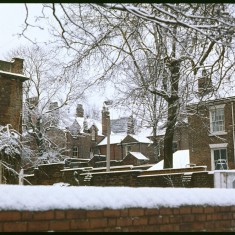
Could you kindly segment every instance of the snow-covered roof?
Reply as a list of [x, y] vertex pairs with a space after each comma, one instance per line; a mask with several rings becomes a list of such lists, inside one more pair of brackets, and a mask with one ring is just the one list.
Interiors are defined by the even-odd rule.
[[79, 124], [82, 128], [82, 132], [84, 128], [84, 121], [86, 121], [88, 126], [88, 129], [91, 128], [92, 125], [96, 126], [99, 131], [100, 131], [99, 134], [103, 134], [101, 133], [102, 131], [102, 124], [98, 121], [93, 119], [81, 117], [76, 117], [76, 119]]
[[[111, 134], [110, 137], [110, 144], [117, 144], [121, 142], [126, 136], [126, 135], [115, 134]], [[105, 137], [98, 145], [98, 146], [107, 145], [107, 137]]]
[[71, 127], [74, 123], [75, 122], [77, 122], [77, 125], [78, 123], [81, 129], [80, 128], [80, 133], [83, 133], [84, 127], [84, 122], [86, 119], [88, 129], [90, 129], [93, 124], [98, 130], [98, 135], [102, 136], [102, 123], [97, 120], [88, 118], [80, 117], [76, 117], [67, 115], [67, 117], [62, 120], [60, 120], [60, 127], [64, 129], [67, 128]]
[[[189, 150], [179, 150], [174, 153], [173, 154], [173, 168], [183, 168], [188, 167], [186, 166], [191, 163], [190, 162]], [[162, 160], [156, 164], [148, 169], [146, 170], [149, 171], [155, 170], [159, 170], [163, 169], [163, 166], [164, 160]]]
[[147, 160], [149, 159], [142, 154], [143, 153], [137, 152], [129, 152], [131, 155], [140, 160]]
[[140, 134], [136, 135], [131, 135], [130, 133], [129, 137], [130, 136], [136, 140], [141, 143], [152, 143], [152, 141], [145, 136], [144, 136]]
[[[110, 144], [118, 144], [122, 142], [120, 141], [123, 141], [128, 135], [126, 134], [111, 134], [110, 137]], [[136, 140], [137, 141], [141, 143], [152, 143], [152, 141], [144, 136], [140, 135], [129, 135], [130, 136]], [[99, 146], [103, 145], [107, 145], [107, 137], [106, 137], [97, 145]]]
[[113, 209], [138, 208], [146, 208], [175, 207], [191, 205], [222, 206], [235, 206], [235, 189], [219, 188], [174, 188], [134, 187], [106, 187], [82, 186], [78, 187], [76, 186], [62, 187], [58, 184], [54, 186], [33, 186], [11, 185], [0, 185], [1, 196], [0, 205], [0, 210], [35, 211], [43, 211], [61, 209], [86, 209], [84, 210], [104, 209], [108, 208]]

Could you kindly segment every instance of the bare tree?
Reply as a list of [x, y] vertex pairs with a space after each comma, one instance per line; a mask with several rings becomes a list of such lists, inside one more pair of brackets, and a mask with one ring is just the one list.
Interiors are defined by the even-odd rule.
[[34, 157], [31, 153], [31, 163], [38, 165], [40, 163], [45, 162], [53, 162], [58, 161], [64, 158], [66, 141], [64, 132], [63, 131], [64, 126], [61, 123], [67, 114], [66, 110], [68, 105], [72, 105], [83, 98], [82, 92], [79, 92], [78, 87], [82, 88], [82, 84], [73, 72], [68, 73], [62, 70], [59, 66], [60, 62], [53, 51], [50, 52], [41, 47], [35, 46], [30, 47], [24, 47], [14, 50], [9, 54], [23, 58], [24, 58], [24, 74], [30, 78], [24, 85], [23, 119], [24, 140], [27, 141], [34, 151]]
[[[151, 93], [160, 104], [163, 99], [166, 109], [161, 114], [165, 122], [166, 133], [164, 139], [164, 168], [172, 167], [172, 144], [175, 126], [182, 119], [182, 112], [187, 102], [199, 94], [195, 90], [199, 76], [214, 82], [214, 91], [219, 87], [221, 80], [227, 79], [233, 70], [234, 64], [234, 41], [233, 37], [235, 30], [234, 8], [233, 4], [190, 4], [153, 4], [138, 3], [134, 4], [43, 4], [43, 12], [50, 9], [58, 27], [53, 26], [52, 32], [60, 49], [66, 49], [71, 53], [65, 67], [69, 70], [83, 68], [87, 71], [95, 67], [97, 71], [92, 76], [89, 85], [102, 83], [109, 79], [125, 79], [133, 84], [133, 89], [129, 89], [129, 97], [143, 96], [148, 98]], [[27, 22], [26, 15], [26, 27], [30, 26]], [[160, 114], [156, 113], [155, 118]], [[202, 101], [204, 96], [200, 96]]]

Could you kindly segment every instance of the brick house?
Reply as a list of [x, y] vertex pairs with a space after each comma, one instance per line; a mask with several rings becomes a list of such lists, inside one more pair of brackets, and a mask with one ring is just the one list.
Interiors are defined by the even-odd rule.
[[208, 168], [208, 170], [229, 169], [234, 169], [235, 165], [235, 150], [234, 123], [235, 109], [234, 105], [235, 97], [220, 98], [211, 100], [204, 101], [199, 103], [192, 104], [187, 107], [189, 114], [188, 119], [189, 131], [188, 129], [189, 139], [190, 161], [198, 165], [206, 165]]
[[98, 153], [97, 143], [105, 137], [101, 133], [101, 124], [96, 120], [85, 117], [84, 113], [84, 109], [82, 104], [77, 104], [75, 116], [70, 116], [66, 122], [63, 122], [63, 120], [59, 120], [57, 124], [52, 127], [47, 131], [47, 135], [52, 142], [56, 144], [60, 149], [64, 148], [64, 153], [67, 157], [74, 158], [89, 159], [93, 157], [93, 155]]
[[[122, 118], [119, 120], [115, 120], [110, 124], [119, 124], [112, 127], [111, 125], [110, 144], [110, 160], [123, 160], [127, 155], [130, 151], [135, 152], [139, 152], [146, 156], [146, 157], [150, 159], [150, 162], [154, 162], [154, 155], [152, 143], [150, 139], [145, 137], [141, 134], [135, 134], [134, 125], [134, 121], [132, 117], [127, 118]], [[104, 107], [102, 113], [102, 134], [106, 137], [101, 141], [99, 142], [97, 146], [99, 150], [99, 154], [106, 155], [107, 151], [107, 134], [108, 118], [106, 115], [106, 111]], [[113, 133], [114, 130], [117, 133]]]
[[[139, 152], [151, 159], [151, 157], [153, 154], [152, 152], [153, 150], [151, 145], [152, 141], [145, 137], [143, 137], [138, 135], [122, 134], [124, 135], [113, 134], [111, 135], [110, 136], [110, 160], [123, 160], [130, 151], [137, 152]], [[96, 146], [98, 146], [99, 152], [102, 155], [106, 155], [107, 151], [107, 137], [106, 137]]]
[[98, 153], [97, 143], [101, 141], [104, 137], [101, 132], [101, 124], [97, 121], [96, 120], [84, 117], [84, 110], [82, 105], [78, 103], [76, 110], [76, 118], [74, 118], [73, 122], [71, 125], [67, 126], [65, 130], [66, 142], [66, 148], [68, 151], [66, 155], [70, 157], [91, 159], [94, 155]]
[[21, 133], [22, 131], [22, 113], [23, 83], [25, 81], [29, 79], [23, 75], [23, 59], [17, 58], [13, 58], [12, 61], [4, 61], [0, 60], [0, 125], [11, 124], [14, 129]]
[[[131, 117], [122, 118], [114, 120], [110, 120], [111, 127], [110, 144], [110, 160], [123, 160], [127, 155], [130, 151], [139, 152], [141, 153], [149, 159], [149, 163], [155, 163], [163, 159], [163, 142], [165, 130], [160, 130], [155, 138], [156, 138], [156, 146], [153, 142], [154, 138], [152, 135], [152, 128], [140, 128], [136, 127], [136, 121]], [[174, 152], [178, 150], [185, 150], [189, 148], [188, 143], [188, 127], [187, 123], [183, 122], [176, 127], [175, 131], [173, 147], [174, 147]], [[102, 114], [102, 135], [107, 136], [107, 119], [105, 110], [103, 107]], [[105, 137], [98, 145], [99, 153], [106, 156], [107, 146], [107, 137]], [[139, 134], [134, 134], [137, 132]]]
[[[4, 61], [0, 60], [0, 125], [5, 127], [8, 123], [14, 129], [10, 132], [15, 132], [22, 133], [22, 110], [23, 88], [23, 82], [29, 79], [23, 75], [23, 59], [13, 57], [11, 61]], [[0, 154], [0, 159], [2, 160], [0, 166], [0, 183], [6, 183], [11, 184], [18, 183], [18, 176], [14, 173], [20, 171], [21, 161], [21, 156], [17, 153], [8, 154], [3, 150]]]

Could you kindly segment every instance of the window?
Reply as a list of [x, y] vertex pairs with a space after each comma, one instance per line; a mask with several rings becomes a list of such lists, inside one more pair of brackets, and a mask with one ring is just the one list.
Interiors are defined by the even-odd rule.
[[227, 154], [227, 144], [216, 144], [214, 145], [210, 145], [211, 149], [212, 157], [212, 170], [226, 170], [228, 169]]
[[218, 150], [213, 150], [214, 152], [214, 169], [217, 170], [224, 170], [228, 169], [227, 162], [227, 150], [225, 149], [216, 149]]
[[225, 105], [221, 106], [222, 105], [210, 108], [210, 125], [211, 133], [221, 133], [225, 132], [224, 114], [224, 106]]
[[73, 147], [72, 151], [73, 153], [73, 157], [78, 157], [78, 147]]

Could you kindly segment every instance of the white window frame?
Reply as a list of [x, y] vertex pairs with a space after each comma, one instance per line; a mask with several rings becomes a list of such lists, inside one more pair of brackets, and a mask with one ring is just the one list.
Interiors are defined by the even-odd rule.
[[[217, 135], [225, 135], [228, 133], [226, 132], [225, 131], [225, 115], [224, 110], [225, 104], [223, 104], [221, 105], [212, 106], [209, 108], [210, 124], [210, 136]], [[212, 112], [214, 112], [219, 109], [223, 109], [223, 130], [217, 131], [213, 131], [212, 118]]]
[[215, 150], [220, 150], [225, 149], [226, 151], [226, 155], [227, 167], [229, 170], [228, 159], [228, 152], [227, 147], [228, 143], [222, 143], [220, 144], [211, 144], [209, 145], [211, 150], [211, 170], [215, 170], [215, 166], [214, 153]]

